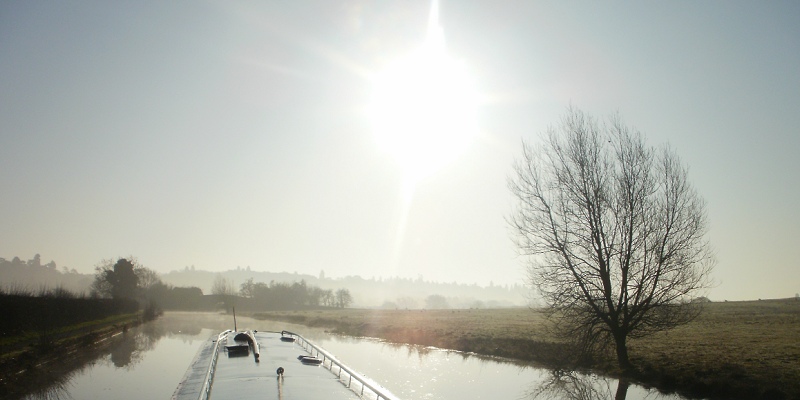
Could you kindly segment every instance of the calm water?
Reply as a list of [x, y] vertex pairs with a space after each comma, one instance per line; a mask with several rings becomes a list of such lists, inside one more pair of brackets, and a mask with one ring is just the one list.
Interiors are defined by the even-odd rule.
[[[381, 384], [402, 399], [601, 399], [614, 398], [618, 385], [616, 380], [595, 376], [561, 374], [519, 363], [481, 357], [458, 352], [415, 346], [392, 344], [372, 339], [359, 339], [326, 334], [323, 330], [288, 324], [239, 317], [238, 327], [265, 330], [291, 330], [322, 346], [345, 363]], [[92, 361], [84, 364], [52, 386], [28, 397], [32, 399], [169, 399], [202, 344], [223, 329], [233, 328], [231, 318], [214, 314], [168, 313], [158, 320], [141, 326], [113, 339], [113, 343]], [[674, 395], [667, 396], [633, 385], [627, 389], [627, 399], [681, 399]]]

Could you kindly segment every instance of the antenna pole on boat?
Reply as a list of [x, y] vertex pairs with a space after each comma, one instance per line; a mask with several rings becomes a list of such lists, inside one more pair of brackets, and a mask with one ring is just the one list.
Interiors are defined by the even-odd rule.
[[237, 327], [236, 322], [235, 307], [232, 307], [233, 311], [234, 325], [234, 330], [235, 332], [238, 331]]

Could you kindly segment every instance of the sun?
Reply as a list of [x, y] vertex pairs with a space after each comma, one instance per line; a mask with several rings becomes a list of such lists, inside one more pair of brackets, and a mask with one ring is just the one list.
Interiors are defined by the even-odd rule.
[[440, 26], [432, 24], [429, 28], [428, 37], [420, 48], [395, 60], [373, 78], [373, 91], [368, 111], [371, 124], [378, 146], [393, 157], [405, 174], [407, 180], [416, 182], [437, 171], [460, 156], [476, 136], [477, 95], [473, 81], [465, 64], [449, 56], [446, 51]]

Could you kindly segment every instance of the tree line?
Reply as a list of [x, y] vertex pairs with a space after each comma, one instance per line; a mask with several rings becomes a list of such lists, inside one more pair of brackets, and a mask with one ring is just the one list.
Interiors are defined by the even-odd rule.
[[44, 262], [39, 254], [35, 254], [31, 259], [24, 261], [16, 256], [11, 259], [0, 257], [0, 279], [3, 291], [23, 291], [27, 292], [34, 291], [38, 292], [43, 287], [55, 288], [59, 287], [74, 293], [86, 292], [91, 282], [92, 276], [79, 273], [73, 268], [65, 266], [57, 266], [55, 261]]
[[182, 310], [211, 311], [223, 308], [230, 310], [235, 304], [254, 310], [284, 310], [319, 307], [347, 308], [354, 302], [349, 289], [323, 289], [309, 284], [304, 280], [292, 283], [256, 282], [251, 277], [236, 288], [232, 282], [217, 273], [209, 296], [198, 287], [178, 287], [164, 282], [157, 272], [141, 264], [134, 256], [112, 259], [103, 259], [95, 267], [95, 272], [88, 286], [88, 292], [60, 285], [58, 279], [51, 279], [54, 289], [48, 289], [40, 284], [38, 292], [29, 290], [30, 282], [26, 282], [23, 277], [40, 274], [83, 276], [76, 272], [65, 269], [63, 273], [58, 270], [54, 261], [42, 265], [40, 254], [36, 254], [33, 259], [25, 262], [16, 257], [12, 260], [0, 259], [5, 284], [0, 289], [4, 294], [22, 295], [27, 298], [40, 297], [63, 297], [90, 299], [110, 299], [124, 301], [128, 309], [132, 303], [144, 310], [147, 317], [153, 317], [162, 310]]
[[101, 261], [96, 268], [96, 273], [91, 288], [92, 295], [96, 297], [118, 299], [136, 299], [145, 309], [146, 314], [148, 310], [173, 309], [208, 310], [223, 306], [227, 310], [231, 310], [238, 303], [252, 309], [275, 310], [287, 310], [314, 307], [349, 307], [353, 300], [348, 289], [325, 290], [309, 285], [303, 280], [294, 283], [256, 282], [251, 278], [241, 284], [237, 292], [232, 282], [218, 274], [212, 286], [212, 296], [204, 296], [201, 289], [194, 287], [174, 287], [163, 283], [158, 273], [141, 265], [132, 257], [119, 259], [115, 262], [110, 259]]
[[341, 288], [335, 291], [331, 289], [322, 289], [312, 285], [308, 285], [304, 279], [299, 282], [285, 283], [272, 281], [268, 284], [263, 282], [255, 282], [253, 278], [249, 278], [239, 286], [238, 293], [234, 288], [233, 283], [218, 273], [212, 286], [212, 294], [222, 296], [227, 305], [233, 305], [237, 298], [239, 303], [246, 304], [251, 308], [269, 310], [282, 310], [321, 307], [347, 308], [352, 304], [353, 298], [348, 289]]
[[77, 295], [63, 288], [43, 289], [35, 292], [12, 288], [0, 291], [0, 309], [5, 310], [0, 315], [0, 324], [3, 328], [0, 332], [0, 338], [8, 338], [29, 333], [35, 333], [39, 338], [41, 344], [48, 344], [52, 335], [60, 328], [85, 322], [99, 320], [115, 315], [135, 313], [140, 309], [136, 301], [129, 299], [92, 298], [85, 295]]

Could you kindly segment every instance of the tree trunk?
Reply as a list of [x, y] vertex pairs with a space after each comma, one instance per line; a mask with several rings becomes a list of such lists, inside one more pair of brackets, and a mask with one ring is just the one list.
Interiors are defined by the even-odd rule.
[[626, 333], [615, 331], [613, 334], [615, 342], [616, 352], [620, 368], [624, 371], [629, 371], [632, 369], [632, 365], [629, 359], [626, 341], [627, 337]]
[[618, 380], [618, 384], [616, 393], [614, 399], [615, 400], [626, 400], [627, 393], [629, 385], [629, 383], [626, 379], [622, 378], [622, 379]]

